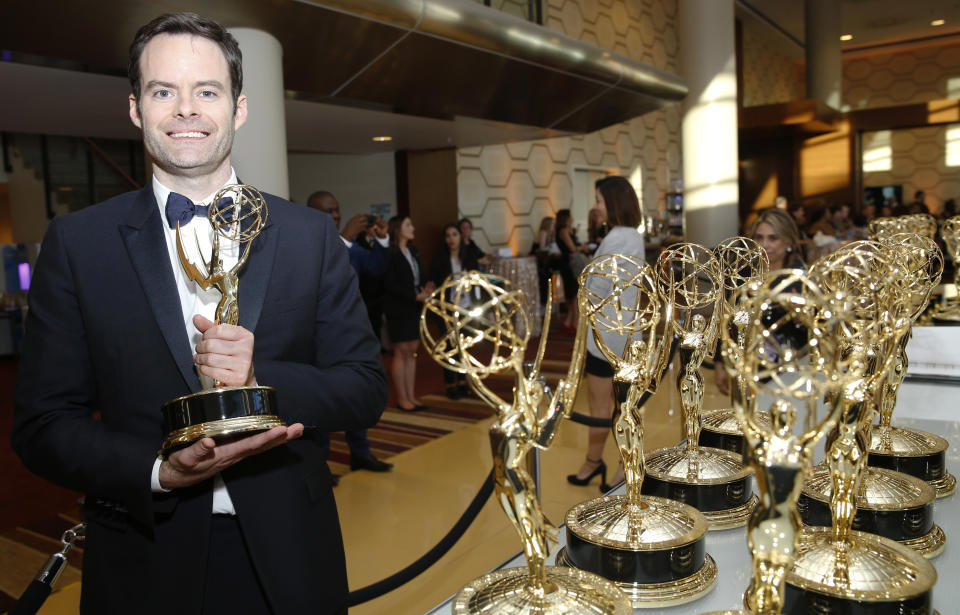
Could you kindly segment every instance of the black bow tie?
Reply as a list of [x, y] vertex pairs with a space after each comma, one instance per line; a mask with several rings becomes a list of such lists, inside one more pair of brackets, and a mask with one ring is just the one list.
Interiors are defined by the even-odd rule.
[[[208, 217], [209, 206], [203, 205], [195, 205], [192, 200], [185, 196], [175, 192], [170, 192], [165, 206], [165, 214], [168, 224], [171, 229], [176, 228], [178, 221], [180, 226], [184, 226], [190, 222], [194, 216]], [[222, 197], [218, 203], [221, 208], [234, 202], [231, 197]], [[228, 219], [232, 213], [228, 210], [224, 212]]]
[[193, 201], [187, 197], [178, 193], [170, 191], [165, 207], [165, 215], [170, 228], [176, 228], [178, 221], [180, 226], [184, 226], [190, 222], [194, 216], [200, 215], [206, 217], [209, 210], [209, 206], [199, 205], [195, 205]]

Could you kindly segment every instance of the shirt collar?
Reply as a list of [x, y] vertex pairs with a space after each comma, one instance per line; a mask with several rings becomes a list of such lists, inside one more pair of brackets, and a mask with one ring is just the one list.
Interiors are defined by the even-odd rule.
[[[164, 215], [167, 198], [172, 190], [165, 186], [158, 180], [156, 175], [152, 176], [152, 185], [157, 204], [160, 209], [162, 215]], [[216, 190], [205, 198], [199, 201], [195, 201], [195, 204], [200, 203], [208, 203], [212, 202], [213, 198], [219, 190], [226, 186], [238, 183], [237, 176], [234, 169], [231, 166], [231, 174], [227, 181]]]
[[341, 235], [340, 234], [340, 238], [348, 249], [352, 247], [352, 242], [347, 239]]

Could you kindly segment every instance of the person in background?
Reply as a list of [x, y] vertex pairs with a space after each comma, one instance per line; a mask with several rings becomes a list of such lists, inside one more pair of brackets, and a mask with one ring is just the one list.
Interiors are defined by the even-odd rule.
[[957, 211], [956, 204], [955, 200], [951, 198], [946, 200], [943, 205], [943, 208], [939, 217], [941, 219], [947, 219], [957, 215]]
[[[340, 238], [348, 251], [350, 263], [359, 277], [363, 275], [382, 276], [385, 268], [389, 242], [386, 237], [386, 223], [380, 217], [374, 218], [374, 225], [369, 225], [370, 220], [367, 215], [359, 214], [351, 219], [340, 233]], [[394, 465], [377, 459], [372, 453], [366, 430], [349, 430], [343, 433], [350, 452], [350, 470], [366, 470], [376, 472], [385, 472], [390, 470]], [[339, 202], [332, 193], [323, 190], [312, 193], [307, 200], [307, 206], [330, 215], [337, 229], [340, 229], [341, 215]], [[329, 458], [330, 446], [329, 433], [324, 432], [317, 438], [324, 452], [324, 459]], [[369, 248], [360, 245], [366, 235], [376, 232], [378, 240]], [[339, 478], [334, 474], [333, 479], [334, 485], [338, 484]], [[364, 300], [369, 314], [370, 307], [365, 296]], [[378, 328], [374, 328], [373, 333], [378, 336]]]
[[553, 217], [547, 216], [542, 219], [538, 233], [538, 241], [532, 245], [531, 254], [536, 256], [541, 304], [546, 304], [548, 292], [553, 273], [557, 266], [557, 260], [560, 255], [560, 251], [556, 243], [555, 221]]
[[[462, 241], [458, 223], [449, 223], [443, 229], [444, 244], [437, 252], [431, 265], [429, 280], [438, 288], [451, 275], [476, 269], [477, 264], [468, 253]], [[464, 375], [444, 368], [443, 373], [447, 397], [453, 400], [457, 400], [470, 393]], [[447, 301], [452, 300], [452, 296], [448, 294]]]
[[493, 259], [492, 255], [484, 253], [471, 238], [473, 227], [472, 222], [466, 217], [459, 220], [459, 226], [461, 233], [462, 241], [467, 253], [468, 257], [477, 264], [480, 269], [485, 271], [485, 267], [489, 265]]
[[[780, 269], [805, 269], [806, 266], [801, 256], [799, 231], [792, 216], [781, 210], [769, 209], [761, 212], [746, 234], [762, 246], [768, 255], [770, 272]], [[721, 360], [714, 360], [715, 385], [723, 395], [728, 395], [730, 391], [729, 377]]]
[[394, 349], [392, 375], [396, 393], [397, 406], [402, 410], [410, 412], [428, 409], [417, 398], [414, 391], [416, 375], [416, 354], [420, 338], [419, 326], [423, 302], [436, 288], [432, 281], [422, 282], [425, 277], [416, 250], [411, 244], [416, 230], [409, 216], [394, 216], [388, 223], [388, 231], [391, 252], [388, 258], [384, 280], [384, 308], [388, 330]]
[[562, 330], [571, 333], [575, 332], [578, 315], [577, 293], [579, 288], [577, 277], [579, 271], [575, 272], [571, 259], [574, 254], [587, 252], [587, 247], [579, 244], [573, 233], [573, 219], [569, 209], [562, 209], [557, 212], [557, 234], [556, 243], [560, 252], [558, 267], [563, 283], [566, 308], [566, 317], [561, 326]]
[[[818, 233], [824, 236], [830, 237], [834, 237], [836, 233], [836, 229], [831, 222], [831, 208], [836, 206], [817, 208], [811, 215], [811, 221], [807, 230], [811, 237], [816, 237]], [[755, 226], [758, 216], [751, 224], [751, 228]]]
[[925, 202], [925, 192], [922, 190], [918, 190], [914, 192], [914, 199], [908, 206], [908, 214], [927, 214], [931, 213], [928, 206]]
[[[607, 233], [609, 228], [605, 210], [594, 207], [590, 211], [588, 215], [588, 243], [593, 244], [594, 250], [599, 244]], [[598, 180], [598, 184], [607, 178]]]
[[[595, 209], [602, 210], [605, 219], [609, 221], [610, 229], [598, 247], [595, 255], [614, 254], [630, 255], [642, 260], [645, 255], [643, 232], [637, 229], [643, 219], [636, 192], [627, 179], [620, 176], [608, 176], [597, 183]], [[584, 370], [587, 375], [588, 397], [590, 412], [593, 417], [609, 419], [612, 411], [613, 379], [613, 370], [597, 346], [594, 336], [590, 333], [587, 337], [587, 352]], [[610, 489], [606, 482], [606, 466], [602, 458], [604, 446], [611, 428], [589, 427], [589, 444], [585, 460], [576, 474], [567, 475], [568, 482], [581, 486], [588, 484], [593, 477], [599, 475], [601, 479], [601, 491], [605, 492]], [[626, 339], [614, 334], [604, 334], [603, 339], [607, 346], [616, 353], [622, 353]], [[604, 286], [605, 281], [591, 278], [590, 290], [602, 294], [610, 290]], [[620, 468], [610, 483], [615, 485], [624, 479]]]

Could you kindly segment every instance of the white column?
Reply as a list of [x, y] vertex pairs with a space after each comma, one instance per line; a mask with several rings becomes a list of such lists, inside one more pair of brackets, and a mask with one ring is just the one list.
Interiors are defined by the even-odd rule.
[[270, 34], [260, 30], [245, 28], [235, 28], [229, 30], [238, 41], [243, 55], [243, 93], [247, 96], [248, 116], [246, 123], [237, 132], [232, 152], [232, 163], [241, 181], [254, 186], [262, 192], [266, 192], [289, 199], [289, 188], [282, 62], [282, 47], [278, 40]]
[[723, 239], [738, 234], [738, 132], [734, 8], [733, 0], [681, 0], [679, 6], [682, 74], [690, 91], [684, 104], [682, 127], [684, 222], [686, 239], [711, 248]]
[[839, 109], [842, 103], [841, 94], [842, 64], [840, 14], [840, 4], [834, 0], [805, 0], [805, 33], [806, 57], [807, 98], [816, 99], [835, 109]]

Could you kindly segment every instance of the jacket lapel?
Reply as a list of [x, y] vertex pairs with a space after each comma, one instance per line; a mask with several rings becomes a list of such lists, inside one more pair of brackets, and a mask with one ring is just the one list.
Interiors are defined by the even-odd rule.
[[170, 259], [162, 227], [163, 222], [155, 200], [152, 185], [148, 183], [137, 195], [128, 215], [119, 228], [130, 258], [160, 330], [186, 384], [192, 392], [200, 391], [200, 383], [194, 368], [191, 350], [182, 314], [182, 310], [174, 276], [170, 266]]
[[238, 299], [239, 325], [254, 333], [260, 316], [270, 281], [277, 244], [277, 230], [272, 217], [268, 217], [267, 222], [250, 246], [251, 254], [244, 268], [240, 273], [239, 278]]

